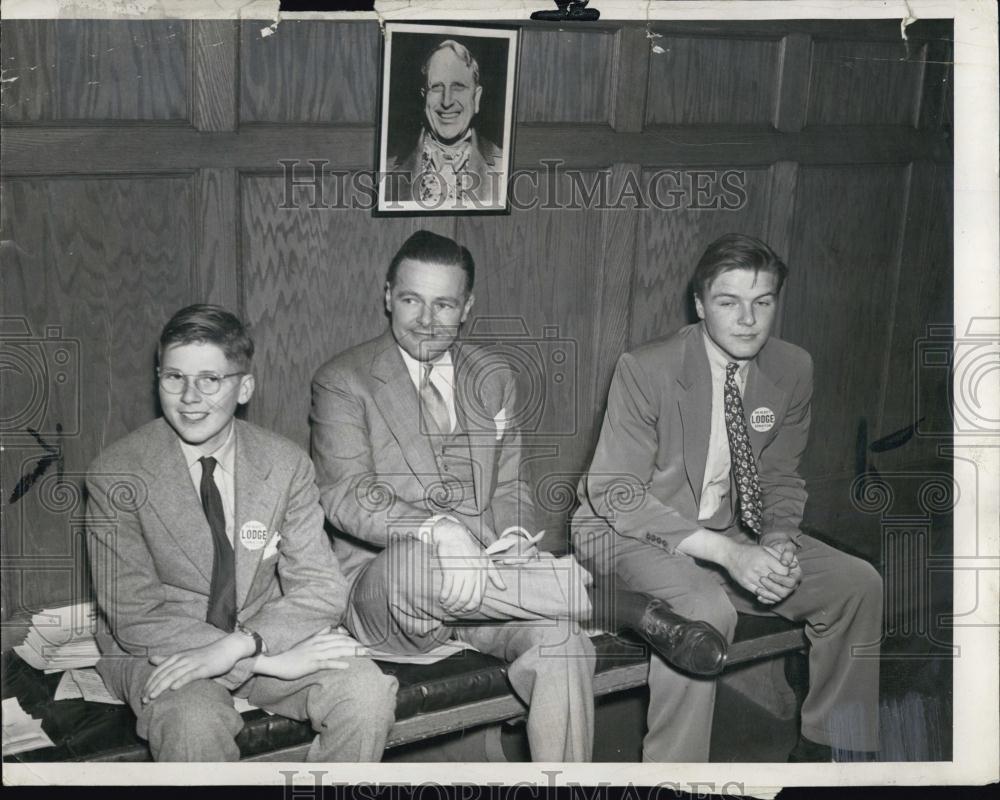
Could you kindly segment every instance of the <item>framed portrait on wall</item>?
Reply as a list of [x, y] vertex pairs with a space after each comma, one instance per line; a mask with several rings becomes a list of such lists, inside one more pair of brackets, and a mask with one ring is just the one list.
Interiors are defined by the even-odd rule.
[[379, 176], [377, 214], [472, 214], [508, 212], [507, 189], [512, 160], [518, 33], [515, 28], [389, 23], [385, 25], [377, 164]]

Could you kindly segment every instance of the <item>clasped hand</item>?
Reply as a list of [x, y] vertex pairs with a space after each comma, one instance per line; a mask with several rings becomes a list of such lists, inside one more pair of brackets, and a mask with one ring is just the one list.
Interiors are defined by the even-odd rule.
[[742, 587], [756, 596], [761, 603], [768, 605], [778, 603], [786, 598], [796, 589], [802, 578], [801, 568], [794, 554], [794, 546], [789, 539], [787, 547], [782, 541], [755, 544], [737, 545], [725, 566], [732, 578]]

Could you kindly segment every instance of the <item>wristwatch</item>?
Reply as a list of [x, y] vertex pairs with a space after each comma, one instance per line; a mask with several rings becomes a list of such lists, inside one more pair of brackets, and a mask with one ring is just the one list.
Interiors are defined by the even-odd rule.
[[237, 622], [236, 627], [236, 631], [252, 638], [255, 646], [252, 655], [248, 657], [255, 658], [261, 654], [263, 650], [263, 640], [259, 633], [256, 632], [247, 628], [241, 623]]

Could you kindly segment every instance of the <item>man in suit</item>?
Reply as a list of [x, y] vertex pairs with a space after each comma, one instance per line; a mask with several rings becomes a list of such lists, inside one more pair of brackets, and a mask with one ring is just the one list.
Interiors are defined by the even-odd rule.
[[322, 504], [338, 534], [334, 546], [352, 586], [346, 625], [363, 644], [399, 654], [425, 653], [454, 636], [511, 663], [507, 675], [514, 692], [529, 705], [527, 731], [533, 759], [543, 761], [586, 761], [592, 753], [594, 651], [588, 638], [576, 630], [576, 622], [590, 616], [586, 573], [571, 556], [559, 559], [537, 550], [535, 511], [522, 470], [514, 377], [508, 364], [484, 348], [459, 343], [457, 335], [473, 304], [474, 261], [468, 250], [450, 239], [420, 230], [405, 242], [390, 265], [385, 286], [385, 306], [392, 322], [385, 334], [341, 353], [319, 368], [312, 383], [312, 448]]
[[[681, 616], [708, 622], [732, 640], [738, 612], [769, 613], [805, 623], [810, 647], [810, 690], [802, 708], [800, 739], [789, 760], [853, 758], [877, 749], [878, 661], [869, 648], [881, 639], [881, 579], [872, 567], [800, 532], [806, 494], [798, 469], [809, 431], [813, 363], [805, 350], [770, 336], [786, 266], [762, 241], [731, 233], [710, 244], [694, 275], [694, 298], [700, 322], [621, 356], [612, 382], [603, 427], [590, 470], [579, 487], [580, 506], [572, 521], [575, 551], [606, 580], [657, 596]], [[649, 673], [650, 701], [644, 760], [678, 762], [708, 760], [715, 681], [689, 676], [654, 656]], [[869, 646], [867, 655], [852, 655], [852, 647]]]
[[239, 320], [218, 306], [194, 305], [176, 312], [160, 337], [158, 382], [162, 416], [104, 450], [88, 471], [88, 549], [95, 591], [110, 628], [97, 634], [102, 657], [96, 667], [110, 690], [134, 709], [138, 734], [147, 740], [156, 761], [232, 761], [240, 757], [234, 738], [244, 726], [232, 695], [275, 713], [310, 721], [317, 733], [306, 758], [312, 761], [379, 761], [394, 716], [396, 680], [382, 673], [350, 636], [333, 631], [345, 611], [346, 585], [324, 531], [312, 465], [306, 454], [291, 442], [233, 417], [238, 406], [249, 401], [255, 387], [251, 366], [253, 344]]
[[390, 157], [386, 169], [386, 197], [391, 201], [416, 201], [426, 208], [467, 208], [503, 205], [501, 178], [505, 168], [502, 149], [474, 129], [472, 122], [479, 110], [483, 92], [478, 63], [466, 47], [457, 41], [449, 39], [442, 42], [433, 49], [422, 65], [424, 110], [424, 122], [414, 148], [403, 158]]

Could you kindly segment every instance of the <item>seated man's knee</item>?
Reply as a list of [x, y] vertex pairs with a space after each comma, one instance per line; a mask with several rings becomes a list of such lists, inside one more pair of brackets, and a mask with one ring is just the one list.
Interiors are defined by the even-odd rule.
[[706, 621], [726, 637], [727, 641], [732, 642], [735, 632], [738, 615], [736, 610], [723, 589], [719, 587], [710, 591], [701, 592], [687, 597], [683, 608], [674, 607], [673, 611], [692, 620]]
[[849, 556], [843, 575], [843, 586], [849, 587], [849, 591], [863, 602], [881, 602], [883, 591], [883, 583], [882, 578], [878, 571], [868, 562], [856, 557]]
[[140, 731], [154, 746], [162, 742], [183, 740], [192, 743], [233, 739], [243, 728], [242, 716], [236, 711], [228, 694], [222, 687], [204, 687], [196, 684], [212, 683], [208, 681], [197, 681], [178, 690], [168, 690], [152, 701], [147, 713], [147, 724]]
[[395, 677], [383, 673], [375, 663], [366, 659], [352, 659], [348, 668], [344, 670], [325, 670], [317, 674], [318, 691], [311, 699], [310, 716], [320, 722], [330, 715], [345, 721], [348, 717], [365, 721], [377, 726], [390, 726], [394, 720], [398, 682]]

